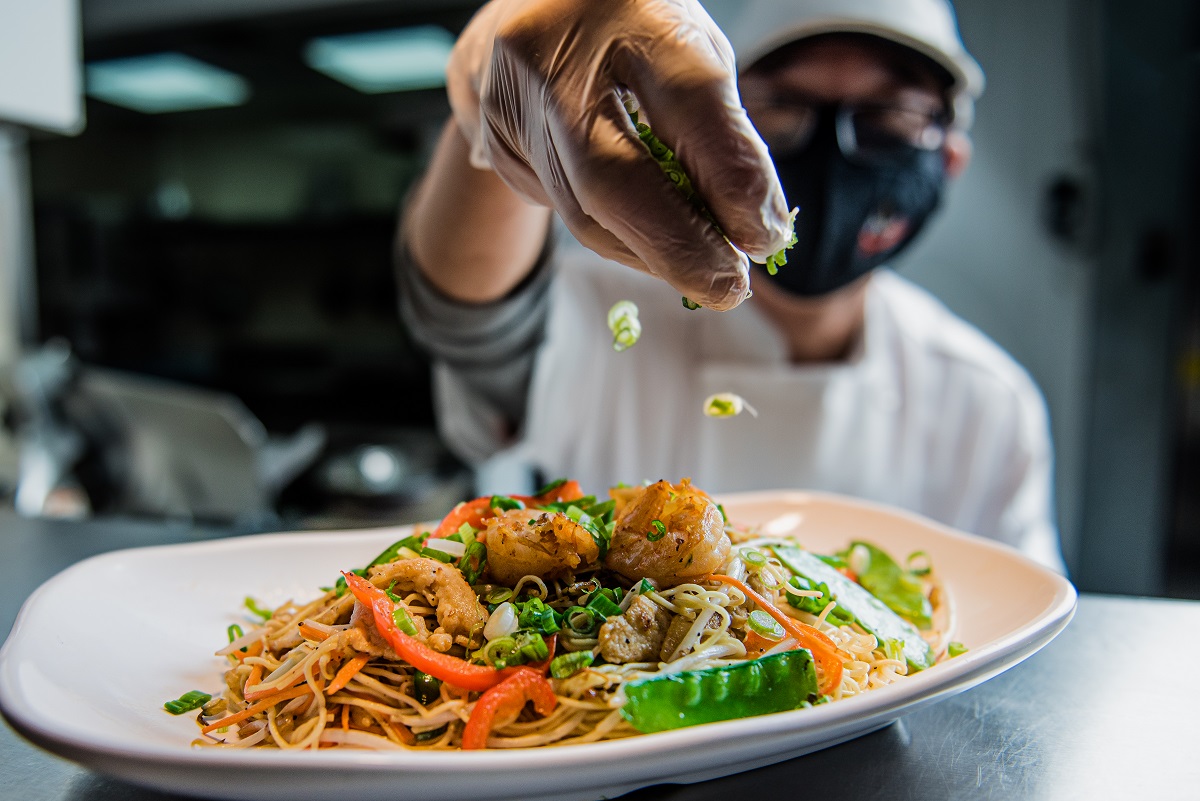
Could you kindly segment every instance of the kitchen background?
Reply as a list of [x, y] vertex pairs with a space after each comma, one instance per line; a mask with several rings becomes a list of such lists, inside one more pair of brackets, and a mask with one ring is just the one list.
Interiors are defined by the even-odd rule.
[[[8, 438], [0, 452], [0, 488], [22, 513], [67, 516], [165, 516], [231, 524], [247, 529], [367, 525], [428, 519], [471, 491], [472, 475], [440, 447], [433, 429], [427, 368], [397, 320], [389, 257], [396, 213], [449, 109], [438, 76], [448, 45], [480, 3], [463, 1], [213, 0], [83, 0], [80, 7], [87, 125], [74, 134], [10, 126], [0, 138], [0, 188], [8, 177], [10, 226], [31, 228], [31, 248], [8, 253], [10, 305], [2, 385]], [[1189, 0], [958, 0], [963, 39], [987, 72], [988, 88], [977, 109], [974, 162], [923, 239], [896, 266], [994, 338], [1028, 368], [1048, 399], [1056, 448], [1058, 517], [1071, 574], [1082, 590], [1200, 597], [1200, 215], [1199, 181], [1200, 10]], [[162, 70], [209, 70], [193, 107], [149, 106], [120, 94], [128, 82], [187, 81]], [[718, 21], [739, 9], [734, 0], [706, 2]], [[128, 78], [113, 68], [150, 65], [159, 77]], [[16, 10], [22, 0], [0, 0], [0, 14]]]

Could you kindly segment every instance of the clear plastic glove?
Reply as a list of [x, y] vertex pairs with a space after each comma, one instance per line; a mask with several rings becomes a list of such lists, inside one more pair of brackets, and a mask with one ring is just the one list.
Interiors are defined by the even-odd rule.
[[[601, 255], [662, 278], [691, 299], [713, 309], [731, 309], [746, 297], [749, 285], [747, 255], [760, 262], [784, 246], [790, 234], [787, 206], [769, 154], [739, 102], [733, 52], [726, 38], [696, 0], [493, 0], [472, 19], [455, 46], [448, 68], [448, 92], [457, 123], [470, 144], [473, 166], [493, 169], [511, 187], [529, 201], [554, 208], [578, 240]], [[666, 178], [637, 135], [622, 101], [631, 93], [657, 136], [671, 147], [729, 242]]]

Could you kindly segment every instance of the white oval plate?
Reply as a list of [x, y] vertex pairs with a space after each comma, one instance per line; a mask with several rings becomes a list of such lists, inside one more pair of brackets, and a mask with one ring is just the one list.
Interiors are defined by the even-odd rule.
[[191, 715], [174, 717], [162, 711], [163, 702], [193, 688], [217, 692], [226, 662], [212, 654], [226, 641], [226, 626], [244, 620], [241, 603], [247, 594], [271, 604], [314, 597], [317, 586], [332, 584], [341, 569], [362, 565], [410, 527], [351, 532], [274, 534], [113, 552], [85, 560], [50, 579], [29, 598], [0, 654], [0, 709], [15, 728], [37, 744], [99, 772], [169, 792], [262, 801], [343, 798], [433, 799], [607, 798], [655, 783], [700, 781], [785, 760], [871, 732], [914, 710], [969, 688], [1022, 661], [1048, 643], [1069, 622], [1077, 597], [1071, 583], [1006, 547], [949, 530], [916, 516], [831, 495], [783, 491], [732, 494], [721, 499], [732, 521], [764, 525], [768, 533], [793, 535], [815, 550], [833, 551], [860, 537], [902, 557], [917, 549], [927, 552], [950, 589], [958, 608], [958, 638], [970, 651], [901, 682], [858, 697], [810, 709], [718, 723], [591, 745], [485, 752], [244, 751], [190, 748], [197, 731]]

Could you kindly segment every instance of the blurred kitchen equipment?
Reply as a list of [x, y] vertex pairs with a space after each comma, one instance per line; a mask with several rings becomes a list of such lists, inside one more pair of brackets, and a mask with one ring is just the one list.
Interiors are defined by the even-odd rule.
[[51, 514], [55, 493], [80, 481], [87, 488], [91, 507], [100, 512], [235, 522], [255, 528], [278, 522], [274, 504], [282, 489], [316, 460], [326, 442], [324, 428], [313, 423], [286, 437], [273, 437], [243, 403], [232, 395], [163, 380], [79, 364], [62, 343], [54, 343], [19, 360], [8, 378], [20, 451], [20, 471], [15, 503], [19, 513], [30, 516]]

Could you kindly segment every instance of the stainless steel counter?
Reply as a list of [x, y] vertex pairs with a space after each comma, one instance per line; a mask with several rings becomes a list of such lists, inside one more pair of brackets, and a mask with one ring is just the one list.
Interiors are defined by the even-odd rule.
[[[794, 798], [860, 799], [1098, 799], [1200, 799], [1200, 603], [1083, 595], [1075, 619], [1055, 641], [1026, 662], [972, 690], [915, 713], [874, 734], [785, 763], [697, 785], [651, 787], [625, 797], [627, 801]], [[232, 533], [180, 525], [105, 522], [63, 523], [31, 521], [0, 512], [0, 631], [8, 632], [25, 597], [46, 578], [84, 557], [118, 548], [202, 540]], [[150, 801], [169, 797], [94, 774], [32, 746], [5, 725], [0, 728], [0, 797], [25, 800]], [[343, 798], [357, 798], [350, 787]]]

